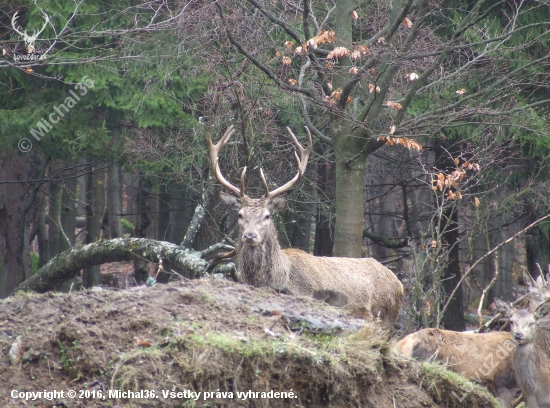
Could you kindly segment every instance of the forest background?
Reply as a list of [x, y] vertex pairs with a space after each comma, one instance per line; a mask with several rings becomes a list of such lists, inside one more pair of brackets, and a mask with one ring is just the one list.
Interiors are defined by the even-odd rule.
[[[406, 287], [405, 321], [409, 328], [437, 326], [458, 330], [465, 329], [465, 310], [489, 306], [494, 297], [514, 300], [525, 271], [537, 276], [537, 262], [546, 270], [550, 261], [550, 227], [544, 221], [549, 212], [549, 52], [550, 3], [543, 1], [270, 1], [125, 1], [112, 4], [93, 0], [66, 2], [52, 0], [0, 3], [0, 297], [6, 297], [45, 266], [61, 262], [60, 252], [80, 249], [85, 244], [127, 237], [145, 238], [183, 247], [205, 260], [184, 270], [165, 261], [160, 281], [177, 271], [190, 278], [217, 271], [234, 275], [231, 263], [216, 265], [217, 255], [235, 244], [236, 220], [219, 204], [206, 145], [208, 134], [216, 141], [231, 124], [238, 130], [220, 160], [223, 173], [236, 184], [245, 165], [248, 169], [247, 194], [258, 197], [264, 192], [258, 169], [266, 171], [270, 187], [280, 186], [295, 175], [294, 147], [286, 126], [305, 142], [304, 124], [314, 135], [314, 149], [300, 186], [288, 193], [288, 210], [276, 217], [281, 243], [322, 256], [372, 256], [393, 270]], [[117, 240], [87, 258], [82, 277], [87, 288], [101, 283], [98, 262], [119, 259], [129, 241]], [[146, 281], [148, 259], [133, 259], [136, 283]]]

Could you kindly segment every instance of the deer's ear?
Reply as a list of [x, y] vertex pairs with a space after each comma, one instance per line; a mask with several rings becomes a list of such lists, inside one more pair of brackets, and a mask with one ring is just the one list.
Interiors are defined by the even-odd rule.
[[283, 210], [286, 206], [286, 197], [284, 196], [277, 196], [269, 200], [268, 207], [268, 211], [272, 214]]
[[219, 194], [220, 199], [222, 203], [232, 211], [237, 212], [241, 209], [242, 205], [240, 199], [224, 192], [220, 191]]
[[546, 300], [546, 301], [539, 305], [536, 309], [534, 313], [535, 318], [537, 321], [543, 319], [547, 321], [550, 317], [550, 300]]

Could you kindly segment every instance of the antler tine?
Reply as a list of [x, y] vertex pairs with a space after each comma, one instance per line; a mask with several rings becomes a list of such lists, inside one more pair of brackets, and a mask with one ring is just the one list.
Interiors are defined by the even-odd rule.
[[268, 197], [269, 195], [269, 190], [265, 176], [262, 168], [260, 168], [260, 173], [262, 181], [264, 186], [265, 192], [265, 197]]
[[49, 21], [49, 16], [48, 18], [47, 14], [43, 13], [44, 14], [45, 22], [43, 26], [40, 31], [36, 32], [33, 31], [33, 38], [37, 38], [39, 34], [40, 35], [43, 32], [47, 25]]
[[244, 177], [246, 170], [246, 166], [243, 172], [241, 178], [241, 189], [238, 188], [225, 179], [220, 170], [218, 160], [219, 162], [219, 152], [221, 148], [225, 146], [228, 141], [235, 131], [232, 124], [226, 131], [222, 137], [217, 144], [213, 144], [210, 133], [208, 136], [208, 144], [210, 155], [211, 160], [215, 174], [216, 178], [220, 183], [234, 194], [239, 197], [244, 197]]
[[247, 167], [246, 165], [243, 169], [241, 176], [240, 182], [241, 192], [241, 197], [244, 196], [245, 186], [245, 177], [247, 169]]
[[266, 189], [266, 198], [272, 198], [285, 192], [294, 186], [301, 178], [306, 169], [310, 152], [312, 148], [312, 138], [309, 129], [305, 125], [305, 129], [308, 136], [308, 144], [306, 148], [303, 148], [299, 142], [294, 134], [288, 126], [287, 129], [291, 136], [300, 153], [300, 158], [295, 150], [295, 156], [297, 160], [298, 166], [298, 171], [294, 178], [282, 186], [278, 188], [271, 192], [268, 192], [267, 185], [264, 181], [264, 186]]
[[22, 36], [24, 36], [24, 33], [23, 33], [17, 29], [16, 23], [16, 19], [17, 21], [19, 11], [16, 11], [13, 16], [11, 22], [12, 22], [12, 26], [17, 33]]

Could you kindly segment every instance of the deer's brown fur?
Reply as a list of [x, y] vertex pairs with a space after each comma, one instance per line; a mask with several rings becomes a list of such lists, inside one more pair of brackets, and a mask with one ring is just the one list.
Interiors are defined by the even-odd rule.
[[514, 394], [517, 387], [513, 369], [513, 352], [515, 345], [509, 332], [472, 333], [468, 332], [457, 332], [432, 328], [428, 328], [408, 335], [396, 344], [396, 349], [404, 356], [422, 361], [438, 361], [444, 363], [449, 369], [458, 373], [469, 379], [483, 384], [495, 394], [503, 408], [511, 407]]
[[514, 352], [513, 364], [519, 386], [522, 391], [527, 408], [550, 408], [550, 300], [542, 304], [532, 313], [526, 310], [516, 311], [511, 319], [511, 327], [514, 340], [518, 343]]
[[326, 290], [343, 294], [342, 299], [347, 298], [347, 307], [352, 314], [369, 319], [380, 318], [386, 328], [392, 331], [403, 300], [403, 287], [394, 273], [372, 258], [353, 259], [349, 258], [316, 257], [297, 249], [281, 249], [271, 215], [285, 207], [286, 199], [280, 195], [298, 182], [304, 172], [312, 145], [311, 136], [308, 131], [309, 140], [308, 147], [304, 150], [290, 130], [289, 131], [300, 152], [300, 157], [296, 156], [298, 163], [298, 173], [293, 179], [282, 186], [270, 192], [262, 172], [266, 194], [261, 198], [253, 199], [244, 194], [244, 176], [246, 168], [243, 172], [240, 189], [228, 182], [221, 173], [218, 163], [218, 155], [220, 148], [224, 146], [234, 131], [231, 126], [219, 142], [215, 146], [209, 138], [211, 159], [217, 179], [237, 197], [224, 193], [220, 194], [221, 201], [238, 214], [240, 231], [236, 251], [237, 270], [243, 282], [258, 287], [265, 286], [285, 290], [295, 295], [312, 296], [315, 291]]

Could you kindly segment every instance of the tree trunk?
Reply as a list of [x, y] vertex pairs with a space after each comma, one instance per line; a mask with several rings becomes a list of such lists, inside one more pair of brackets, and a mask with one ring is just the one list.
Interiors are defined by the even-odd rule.
[[[87, 212], [86, 243], [92, 243], [98, 241], [102, 236], [102, 220], [105, 208], [105, 171], [91, 171], [88, 176], [87, 187], [88, 185], [87, 204]], [[83, 284], [87, 288], [101, 284], [101, 277], [99, 265], [94, 265], [84, 270], [83, 275]]]
[[[332, 256], [334, 243], [333, 216], [329, 210], [318, 205], [316, 216], [315, 233], [314, 250], [313, 252], [315, 256]], [[335, 175], [334, 166], [328, 162], [319, 162], [317, 165], [317, 170], [316, 185], [321, 192], [330, 199], [334, 195], [335, 183]], [[322, 203], [324, 199], [317, 200]]]
[[170, 223], [170, 229], [171, 233], [169, 241], [175, 244], [180, 244], [183, 240], [187, 231], [194, 214], [196, 206], [200, 199], [200, 197], [189, 188], [185, 187], [184, 189], [172, 194], [171, 204], [172, 212]]
[[306, 203], [307, 204], [302, 204], [297, 207], [298, 212], [295, 217], [293, 228], [292, 239], [291, 243], [292, 247], [301, 249], [309, 254], [310, 250], [311, 232], [312, 221], [311, 217], [313, 212], [311, 208], [311, 205]]
[[[58, 182], [50, 181], [49, 190], [49, 199], [48, 236], [50, 253], [49, 254], [50, 259], [60, 253], [60, 223], [61, 205], [63, 189], [62, 184]], [[59, 166], [54, 165], [52, 168], [52, 174], [59, 170]]]
[[[149, 180], [142, 176], [140, 176], [137, 193], [136, 202], [138, 215], [135, 226], [135, 236], [139, 238], [146, 237], [148, 228], [150, 224], [149, 212], [150, 210], [150, 198], [151, 184]], [[134, 260], [134, 279], [137, 284], [142, 284], [146, 281], [149, 274], [147, 266], [147, 261], [140, 258]]]
[[108, 220], [108, 230], [111, 238], [115, 238], [122, 237], [122, 225], [121, 221], [122, 215], [122, 197], [121, 190], [120, 167], [113, 159], [109, 164], [107, 174], [107, 198]]
[[[454, 290], [461, 278], [461, 273], [459, 259], [459, 237], [458, 214], [458, 206], [447, 202], [441, 210], [441, 218], [438, 224], [442, 226], [441, 236], [441, 240], [449, 248], [447, 261], [442, 274], [442, 286], [445, 294], [448, 295]], [[463, 291], [461, 287], [456, 292], [454, 297], [450, 302], [443, 316], [443, 327], [449, 330], [462, 331], [466, 330], [463, 303]], [[436, 139], [434, 143], [435, 163], [437, 167], [447, 174], [450, 174], [456, 167], [454, 160], [447, 153], [447, 149], [444, 149], [440, 140]], [[442, 302], [444, 303], [448, 300], [443, 297]]]
[[44, 205], [39, 215], [37, 237], [38, 237], [39, 257], [39, 268], [45, 265], [51, 259], [49, 256], [50, 251], [49, 249], [48, 232], [46, 222], [46, 206]]
[[[61, 219], [61, 227], [64, 233], [59, 237], [59, 249], [61, 253], [71, 247], [75, 242], [76, 214], [76, 208], [75, 204], [76, 198], [77, 178], [68, 178], [65, 182], [63, 188], [60, 219]], [[66, 242], [68, 238], [69, 242]]]
[[[0, 155], [0, 200], [0, 298], [6, 297], [25, 279], [26, 273], [30, 273], [29, 243], [26, 234], [26, 212], [24, 203], [26, 203], [29, 190], [25, 182], [28, 176], [27, 161], [27, 156], [10, 150], [4, 150]], [[11, 182], [5, 184], [2, 182]]]
[[[445, 293], [450, 294], [458, 284], [461, 278], [461, 273], [459, 261], [459, 245], [458, 241], [459, 237], [458, 224], [457, 222], [458, 218], [457, 209], [450, 206], [444, 212], [444, 217], [450, 222], [447, 231], [443, 235], [443, 239], [450, 247], [447, 264], [442, 277], [443, 280], [442, 285]], [[443, 316], [443, 327], [448, 330], [461, 331], [466, 330], [463, 302], [463, 292], [461, 287], [456, 292], [454, 297], [449, 304]]]
[[158, 230], [156, 234], [158, 240], [165, 241], [169, 239], [171, 233], [170, 229], [171, 221], [171, 210], [170, 206], [171, 196], [167, 186], [164, 184], [160, 186], [160, 190], [158, 198], [159, 218], [158, 226]]

